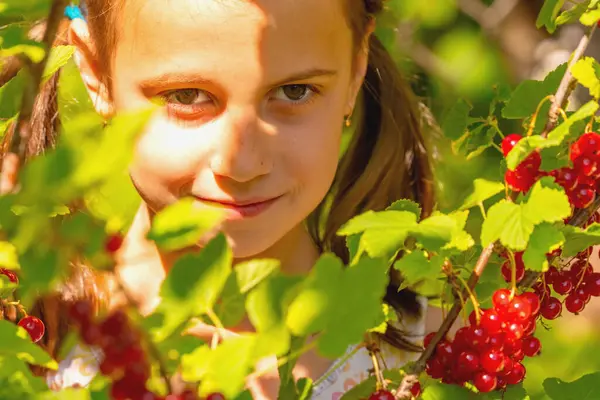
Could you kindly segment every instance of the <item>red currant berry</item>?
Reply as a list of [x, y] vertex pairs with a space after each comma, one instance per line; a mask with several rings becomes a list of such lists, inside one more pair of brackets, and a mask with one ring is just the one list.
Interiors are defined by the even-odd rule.
[[470, 327], [463, 327], [458, 329], [455, 335], [453, 343], [454, 348], [459, 352], [465, 350], [469, 349], [471, 347], [470, 338]]
[[530, 311], [530, 315], [534, 316], [538, 314], [540, 310], [541, 303], [538, 295], [532, 292], [526, 292], [520, 295], [521, 298], [529, 303]]
[[493, 335], [501, 332], [502, 328], [502, 321], [500, 316], [497, 311], [493, 309], [489, 309], [482, 312], [480, 324], [486, 331], [488, 334]]
[[116, 233], [111, 235], [106, 239], [105, 246], [105, 251], [110, 254], [113, 254], [117, 252], [121, 247], [123, 243], [124, 239], [122, 235], [118, 233]]
[[76, 322], [81, 325], [89, 323], [94, 310], [90, 302], [86, 300], [79, 300], [72, 304], [69, 310], [69, 314], [72, 319]]
[[27, 331], [31, 338], [34, 343], [38, 342], [43, 336], [45, 332], [45, 326], [43, 322], [38, 318], [34, 316], [26, 316], [19, 321], [18, 325], [22, 327]]
[[588, 156], [582, 155], [576, 159], [573, 163], [574, 165], [574, 169], [579, 176], [583, 176], [588, 177], [592, 176], [597, 170], [597, 164], [595, 160]]
[[507, 330], [505, 334], [508, 341], [518, 340], [523, 337], [524, 331], [523, 327], [520, 323], [516, 322], [514, 322], [509, 325]]
[[600, 296], [600, 273], [595, 272], [586, 277], [585, 280], [586, 286], [586, 290], [591, 296], [598, 297]]
[[440, 361], [445, 365], [451, 365], [453, 362], [457, 354], [456, 353], [451, 342], [446, 341], [442, 341], [437, 345], [436, 350], [436, 357], [439, 357]]
[[493, 391], [496, 387], [497, 383], [497, 379], [495, 375], [484, 372], [479, 372], [481, 373], [476, 374], [473, 380], [473, 383], [480, 392], [485, 393]]
[[503, 376], [503, 377], [511, 372], [513, 367], [514, 362], [509, 356], [505, 354], [504, 356], [503, 365], [503, 369], [499, 372], [499, 376]]
[[472, 348], [479, 350], [484, 349], [489, 341], [489, 336], [483, 327], [471, 327], [469, 331], [468, 337], [470, 341]]
[[507, 312], [508, 316], [519, 322], [524, 322], [530, 318], [531, 314], [531, 308], [528, 301], [522, 298], [521, 296], [516, 296], [511, 302], [508, 307]]
[[562, 304], [558, 298], [552, 297], [547, 297], [542, 303], [540, 312], [543, 318], [550, 320], [554, 320], [560, 316], [562, 311]]
[[508, 154], [514, 147], [522, 138], [522, 136], [518, 134], [508, 134], [502, 141], [501, 146], [503, 153], [504, 156], [506, 157]]
[[[511, 282], [512, 280], [512, 271], [510, 262], [506, 262], [502, 265], [501, 272], [503, 277], [506, 282]], [[525, 269], [523, 265], [519, 265], [517, 262], [515, 269], [515, 280], [517, 283], [521, 281], [524, 277], [525, 273]]]
[[589, 292], [586, 284], [584, 280], [581, 285], [574, 290], [571, 294], [583, 300], [584, 304], [587, 304], [591, 298], [591, 294]]
[[0, 274], [4, 275], [8, 278], [10, 282], [17, 284], [18, 284], [19, 281], [17, 275], [12, 271], [8, 269], [4, 268], [0, 268]]
[[420, 396], [421, 392], [421, 386], [419, 382], [416, 382], [410, 389], [412, 396], [416, 398]]
[[444, 376], [445, 372], [445, 368], [444, 366], [438, 358], [435, 358], [428, 360], [426, 364], [426, 373], [434, 379], [440, 379]]
[[570, 312], [574, 314], [577, 314], [584, 310], [586, 304], [584, 300], [574, 294], [571, 294], [566, 297], [564, 302], [566, 309]]
[[548, 284], [553, 284], [555, 281], [560, 275], [560, 273], [556, 267], [552, 266], [550, 266], [548, 270], [544, 274], [545, 282]]
[[519, 170], [522, 171], [528, 170], [534, 173], [538, 172], [541, 165], [541, 157], [540, 155], [537, 151], [530, 154], [518, 167]]
[[473, 351], [463, 351], [459, 356], [457, 360], [457, 367], [462, 371], [473, 373], [479, 369], [480, 362], [479, 357], [477, 353]]
[[501, 289], [496, 291], [495, 291], [492, 297], [492, 302], [496, 310], [500, 312], [507, 310], [510, 303], [510, 296], [511, 292], [507, 289]]
[[553, 283], [553, 288], [555, 292], [561, 295], [565, 295], [572, 291], [572, 287], [573, 289], [573, 284], [568, 275], [565, 275], [561, 274], [560, 278], [556, 280], [554, 284]]
[[432, 332], [428, 334], [424, 337], [424, 342], [423, 346], [426, 347], [428, 347], [436, 332]]
[[536, 355], [540, 352], [541, 348], [541, 343], [539, 339], [535, 337], [528, 337], [524, 339], [523, 344], [523, 351], [526, 356], [531, 357], [535, 356]]
[[575, 170], [570, 168], [562, 168], [558, 170], [554, 173], [556, 183], [560, 185], [567, 191], [573, 190], [577, 186], [578, 182], [578, 176]]
[[590, 156], [597, 155], [600, 151], [600, 135], [594, 132], [586, 132], [578, 138], [577, 142], [573, 145], [577, 145], [580, 148], [582, 153], [588, 155], [592, 155]]
[[513, 364], [513, 367], [509, 374], [505, 376], [505, 379], [508, 384], [514, 385], [518, 384], [522, 382], [526, 372], [525, 368], [521, 363], [517, 362]]
[[493, 335], [492, 334], [489, 338], [488, 344], [489, 348], [501, 351], [504, 349], [505, 342], [505, 338], [504, 333], [500, 333]]
[[[370, 395], [369, 400], [393, 400], [395, 399], [394, 395], [390, 392], [382, 389]], [[222, 399], [209, 399], [207, 396], [207, 400], [224, 400], [224, 396]]]
[[512, 191], [517, 192], [527, 192], [532, 187], [536, 180], [537, 176], [536, 174], [528, 170], [523, 171], [517, 170], [514, 171], [508, 170], [505, 173], [505, 181], [507, 185]]
[[503, 369], [504, 365], [504, 354], [501, 352], [494, 349], [490, 349], [483, 352], [480, 358], [481, 367], [488, 373], [495, 374]]
[[513, 362], [520, 362], [524, 359], [525, 355], [522, 349], [519, 349], [519, 350], [511, 354], [511, 359], [512, 357]]
[[523, 337], [527, 337], [530, 336], [535, 332], [536, 328], [536, 320], [532, 318], [527, 321], [526, 325], [524, 325]]
[[587, 207], [593, 202], [595, 197], [595, 193], [594, 189], [589, 186], [580, 184], [573, 190], [568, 192], [567, 193], [569, 200], [573, 207], [582, 209]]

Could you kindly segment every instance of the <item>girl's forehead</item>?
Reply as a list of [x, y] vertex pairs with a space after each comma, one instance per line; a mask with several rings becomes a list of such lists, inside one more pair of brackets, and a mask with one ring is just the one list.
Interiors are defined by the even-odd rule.
[[[121, 34], [117, 44], [117, 63], [138, 66], [137, 74], [142, 75], [166, 73], [174, 68], [213, 71], [226, 75], [228, 67], [240, 79], [256, 79], [256, 76], [239, 76], [257, 69], [264, 76], [285, 75], [298, 68], [336, 68], [335, 63], [347, 59], [352, 37], [345, 13], [344, 0], [145, 0], [126, 2], [121, 19]], [[297, 65], [303, 62], [311, 65]]]

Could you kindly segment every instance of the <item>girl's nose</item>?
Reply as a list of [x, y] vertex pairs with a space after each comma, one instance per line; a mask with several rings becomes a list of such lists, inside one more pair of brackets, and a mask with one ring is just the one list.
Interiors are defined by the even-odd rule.
[[229, 178], [237, 182], [249, 182], [261, 176], [268, 174], [272, 169], [271, 136], [262, 126], [255, 109], [247, 108], [226, 111], [221, 120], [222, 125], [215, 135], [213, 151], [210, 160], [210, 167], [215, 175]]

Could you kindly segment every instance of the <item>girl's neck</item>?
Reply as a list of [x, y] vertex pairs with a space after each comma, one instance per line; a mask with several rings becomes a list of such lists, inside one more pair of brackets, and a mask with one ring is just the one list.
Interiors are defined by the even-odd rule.
[[[168, 271], [180, 255], [160, 252], [154, 243], [146, 239], [146, 234], [150, 228], [152, 216], [151, 211], [142, 203], [127, 234], [123, 247], [119, 254], [118, 263], [115, 271], [127, 291], [140, 306], [140, 311], [144, 314], [150, 314], [158, 303], [160, 287]], [[270, 258], [280, 260], [282, 271], [287, 274], [302, 274], [308, 272], [314, 264], [319, 256], [319, 251], [303, 224], [299, 224], [276, 243], [265, 251], [251, 258]], [[244, 261], [243, 259], [234, 259], [234, 264]]]

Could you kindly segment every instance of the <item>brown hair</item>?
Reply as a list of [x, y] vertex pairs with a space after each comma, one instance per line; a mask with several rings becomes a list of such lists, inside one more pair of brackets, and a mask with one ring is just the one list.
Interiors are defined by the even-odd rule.
[[[314, 211], [308, 221], [312, 236], [322, 250], [330, 250], [347, 262], [348, 256], [344, 239], [335, 235], [341, 225], [357, 214], [367, 210], [381, 210], [399, 198], [411, 198], [421, 205], [424, 216], [430, 213], [433, 206], [433, 177], [422, 132], [417, 104], [408, 85], [402, 78], [393, 60], [376, 36], [372, 35], [369, 42], [368, 68], [362, 90], [358, 123], [350, 144], [340, 163], [339, 169], [330, 193], [331, 207], [326, 207], [324, 202]], [[65, 305], [78, 298], [88, 298], [98, 305], [103, 304], [106, 292], [101, 277], [82, 264], [74, 264], [73, 276], [61, 294], [43, 297], [32, 311], [42, 317], [48, 329], [42, 344], [54, 357], [68, 326]], [[29, 142], [27, 158], [32, 157], [55, 145], [59, 126], [56, 97], [59, 71], [43, 87], [34, 108], [32, 135]], [[87, 0], [85, 6], [91, 35], [96, 41], [97, 59], [108, 60], [117, 40], [117, 18], [123, 1]], [[353, 32], [355, 45], [358, 50], [369, 23], [383, 8], [383, 0], [348, 0], [348, 19]], [[408, 290], [399, 291], [400, 278], [393, 274], [384, 300], [400, 312], [418, 315], [420, 310], [416, 295]], [[406, 340], [404, 333], [390, 326], [383, 338], [398, 348], [417, 351], [421, 348]], [[0, 154], [0, 163], [12, 136], [10, 132], [6, 135]], [[106, 78], [110, 78], [109, 63], [97, 66]], [[64, 37], [59, 37], [54, 45], [64, 44]], [[7, 71], [0, 72], [0, 82]]]

